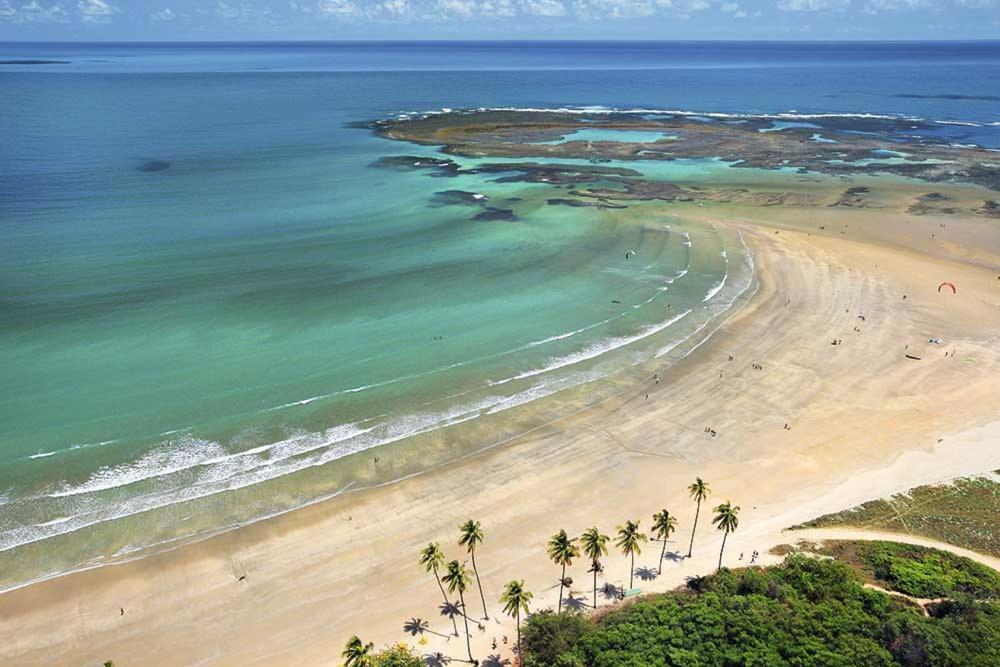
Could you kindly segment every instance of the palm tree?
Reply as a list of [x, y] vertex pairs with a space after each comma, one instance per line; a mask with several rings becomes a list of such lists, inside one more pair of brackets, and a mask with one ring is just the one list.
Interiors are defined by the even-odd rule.
[[596, 610], [597, 602], [596, 586], [597, 580], [597, 575], [602, 569], [600, 561], [600, 556], [608, 554], [607, 543], [610, 538], [606, 535], [602, 534], [595, 526], [583, 532], [581, 536], [581, 541], [584, 553], [591, 561], [591, 570], [593, 573], [593, 606]]
[[662, 561], [665, 556], [665, 551], [667, 540], [672, 532], [676, 530], [676, 519], [669, 514], [668, 510], [664, 509], [653, 515], [653, 532], [655, 537], [662, 540], [663, 544], [658, 569], [658, 574], [662, 574]]
[[471, 519], [459, 527], [460, 534], [459, 546], [465, 546], [471, 557], [472, 564], [480, 594], [484, 613], [484, 619], [488, 620], [489, 618], [486, 608], [485, 598], [476, 563], [475, 552], [477, 545], [482, 543], [484, 538], [484, 534], [479, 522]]
[[741, 507], [731, 505], [728, 499], [725, 503], [721, 504], [714, 509], [716, 514], [713, 521], [718, 530], [724, 531], [724, 536], [720, 553], [718, 569], [721, 569], [723, 555], [726, 539], [729, 533], [733, 532], [737, 529], [739, 522], [738, 515]]
[[350, 638], [342, 655], [345, 660], [345, 667], [371, 667], [373, 663], [371, 653], [374, 648], [373, 643], [363, 644], [360, 638], [355, 635]]
[[698, 476], [696, 479], [688, 488], [689, 496], [697, 501], [696, 511], [687, 558], [691, 558], [693, 547], [693, 543], [699, 515], [701, 502], [710, 495], [711, 491], [707, 484]]
[[560, 582], [559, 602], [557, 610], [561, 612], [561, 606], [566, 577], [565, 572], [567, 565], [572, 565], [572, 560], [580, 555], [579, 549], [576, 545], [576, 540], [569, 538], [565, 530], [560, 530], [557, 534], [553, 535], [550, 539], [547, 546], [547, 554], [554, 563], [562, 567], [562, 571]]
[[626, 521], [625, 525], [617, 527], [618, 536], [615, 542], [616, 546], [622, 549], [623, 554], [631, 557], [630, 574], [630, 590], [633, 586], [634, 570], [634, 558], [636, 554], [641, 554], [641, 548], [640, 544], [647, 541], [647, 536], [640, 531], [639, 521]]
[[[433, 572], [446, 605], [451, 604], [443, 587], [439, 573], [439, 568], [445, 564], [445, 558], [443, 552], [441, 551], [438, 543], [431, 542], [420, 552], [420, 564], [425, 566], [425, 570], [429, 572]], [[457, 623], [452, 615], [454, 635], [458, 637]]]
[[454, 594], [457, 592], [460, 599], [460, 604], [465, 625], [467, 640], [467, 646], [470, 662], [475, 662], [472, 656], [471, 649], [471, 637], [468, 625], [468, 617], [465, 612], [464, 593], [468, 589], [469, 579], [467, 569], [455, 559], [447, 564], [446, 568], [447, 572], [442, 581], [447, 584], [448, 591]]
[[532, 593], [524, 590], [524, 581], [511, 580], [507, 585], [500, 601], [504, 604], [504, 612], [511, 616], [515, 616], [517, 631], [517, 652], [519, 657], [521, 653], [520, 615], [522, 608], [525, 613], [529, 613], [529, 604], [532, 598]]

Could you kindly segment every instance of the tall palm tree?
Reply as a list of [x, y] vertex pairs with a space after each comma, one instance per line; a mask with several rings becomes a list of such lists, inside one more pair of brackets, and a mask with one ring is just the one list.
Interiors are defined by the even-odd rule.
[[676, 527], [676, 518], [670, 515], [668, 510], [664, 509], [653, 515], [653, 532], [655, 537], [663, 541], [658, 570], [658, 574], [662, 574], [662, 561], [665, 556], [665, 550], [667, 541], [671, 533], [675, 531]]
[[503, 610], [510, 616], [514, 616], [516, 620], [517, 634], [517, 652], [519, 657], [521, 654], [520, 614], [522, 610], [527, 614], [529, 611], [529, 604], [532, 598], [532, 593], [524, 589], [524, 581], [511, 580], [506, 586], [500, 601], [504, 604]]
[[561, 530], [551, 537], [547, 546], [547, 554], [554, 563], [562, 567], [560, 585], [558, 611], [561, 611], [561, 605], [563, 597], [563, 591], [565, 584], [565, 572], [567, 565], [572, 565], [572, 560], [580, 555], [579, 549], [576, 544], [576, 540], [569, 538], [565, 530]]
[[468, 552], [471, 556], [472, 565], [481, 597], [484, 614], [484, 619], [489, 620], [483, 590], [477, 568], [475, 555], [476, 547], [484, 541], [484, 534], [479, 522], [471, 519], [459, 527], [460, 533], [459, 545], [465, 546]]
[[[446, 605], [451, 604], [443, 587], [439, 573], [439, 568], [443, 566], [445, 562], [445, 558], [443, 553], [440, 548], [438, 543], [432, 542], [420, 552], [420, 564], [424, 566], [426, 571], [433, 572]], [[457, 623], [452, 615], [454, 636], [458, 636]]]
[[446, 568], [447, 572], [443, 579], [444, 583], [446, 583], [449, 591], [453, 594], [457, 593], [459, 597], [464, 621], [467, 639], [467, 648], [470, 662], [475, 663], [471, 651], [471, 637], [468, 625], [468, 617], [465, 612], [464, 593], [468, 589], [469, 579], [468, 572], [464, 565], [455, 560], [447, 564]]
[[600, 556], [608, 554], [607, 543], [610, 539], [609, 536], [602, 534], [595, 526], [583, 532], [581, 536], [581, 541], [584, 553], [591, 561], [591, 570], [593, 573], [593, 606], [596, 610], [597, 604], [597, 596], [596, 592], [597, 574], [603, 569], [600, 562]]
[[694, 521], [688, 553], [686, 557], [690, 558], [692, 554], [694, 537], [700, 512], [700, 505], [702, 501], [710, 495], [711, 491], [707, 484], [699, 477], [696, 477], [696, 480], [688, 487], [689, 495], [692, 499], [696, 500], [696, 515]]
[[716, 513], [713, 522], [719, 530], [724, 531], [724, 536], [720, 552], [718, 568], [721, 570], [723, 554], [727, 537], [730, 532], [734, 532], [737, 528], [739, 523], [738, 515], [741, 507], [731, 505], [729, 500], [713, 509]]
[[641, 543], [648, 541], [646, 535], [641, 532], [640, 528], [639, 521], [626, 521], [625, 526], [617, 526], [617, 538], [615, 543], [622, 551], [624, 555], [631, 557], [630, 572], [630, 583], [629, 588], [633, 588], [634, 570], [634, 556], [641, 553]]
[[372, 667], [373, 663], [372, 658], [372, 652], [375, 646], [371, 642], [364, 644], [359, 637], [355, 635], [350, 638], [342, 655], [345, 660], [345, 667]]

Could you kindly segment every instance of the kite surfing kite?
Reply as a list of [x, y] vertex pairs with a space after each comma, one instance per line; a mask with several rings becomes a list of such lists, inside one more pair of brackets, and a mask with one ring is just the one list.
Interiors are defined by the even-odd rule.
[[957, 290], [954, 284], [950, 282], [944, 282], [939, 285], [937, 292], [941, 292], [943, 287], [949, 287], [953, 293], [957, 293]]

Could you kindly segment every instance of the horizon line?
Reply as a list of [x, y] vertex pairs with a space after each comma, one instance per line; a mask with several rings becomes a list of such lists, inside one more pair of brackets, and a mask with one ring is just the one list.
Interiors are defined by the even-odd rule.
[[87, 45], [110, 44], [130, 45], [157, 44], [223, 44], [227, 45], [248, 44], [455, 44], [468, 44], [583, 43], [634, 43], [667, 44], [671, 43], [706, 44], [748, 43], [769, 44], [799, 43], [812, 44], [864, 44], [995, 43], [1000, 44], [1000, 38], [934, 39], [704, 39], [644, 39], [614, 38], [590, 39], [551, 39], [533, 38], [511, 39], [418, 39], [252, 39], [230, 40], [221, 39], [201, 40], [180, 39], [176, 40], [66, 40], [62, 39], [40, 40], [0, 40], [0, 45], [35, 44], [72, 44]]

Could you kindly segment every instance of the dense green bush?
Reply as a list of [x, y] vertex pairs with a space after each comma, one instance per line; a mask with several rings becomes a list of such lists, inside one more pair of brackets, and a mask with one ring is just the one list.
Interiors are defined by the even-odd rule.
[[[622, 667], [774, 665], [873, 666], [1000, 665], [1000, 612], [996, 605], [963, 598], [934, 606], [928, 619], [919, 608], [862, 586], [859, 574], [841, 562], [791, 555], [780, 567], [729, 571], [692, 581], [692, 589], [654, 596], [632, 603], [596, 622], [575, 613], [537, 613], [527, 620], [524, 631], [525, 667]], [[897, 555], [902, 573], [914, 566]]]
[[870, 570], [875, 578], [887, 584], [889, 588], [917, 597], [926, 598], [950, 597], [960, 594], [966, 594], [981, 599], [1000, 597], [1000, 574], [967, 558], [928, 548], [889, 542], [857, 542], [857, 551], [862, 567]]

